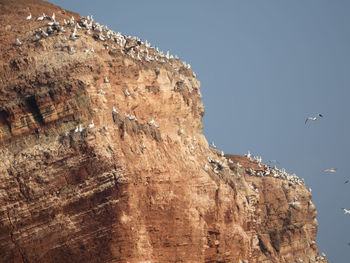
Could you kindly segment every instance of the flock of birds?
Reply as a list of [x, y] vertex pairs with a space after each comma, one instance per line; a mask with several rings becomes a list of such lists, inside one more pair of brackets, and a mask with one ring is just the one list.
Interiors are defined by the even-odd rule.
[[[123, 35], [119, 32], [116, 32], [110, 29], [105, 25], [101, 25], [97, 22], [94, 22], [93, 15], [89, 15], [85, 18], [83, 17], [78, 21], [76, 23], [73, 15], [69, 20], [63, 19], [63, 22], [57, 21], [54, 12], [51, 17], [44, 13], [35, 19], [37, 22], [48, 20], [49, 22], [41, 28], [41, 27], [34, 32], [32, 41], [35, 42], [53, 35], [62, 35], [64, 36], [62, 40], [63, 43], [67, 42], [68, 40], [65, 34], [68, 30], [70, 31], [69, 40], [74, 41], [82, 37], [78, 33], [83, 33], [87, 35], [91, 35], [95, 40], [103, 42], [103, 45], [106, 50], [118, 50], [123, 54], [127, 55], [132, 58], [141, 61], [149, 62], [156, 61], [161, 63], [165, 63], [171, 60], [176, 60], [181, 62], [186, 69], [190, 69], [191, 65], [184, 61], [180, 61], [178, 56], [170, 54], [168, 50], [164, 55], [164, 51], [160, 51], [158, 47], [153, 46], [146, 40], [143, 42], [139, 37]], [[23, 40], [16, 38], [16, 46], [23, 46]], [[70, 54], [76, 53], [73, 47], [68, 46], [68, 50]], [[87, 53], [94, 53], [95, 51], [93, 47], [92, 48], [83, 50]], [[33, 19], [32, 14], [30, 14], [24, 19], [28, 21]]]
[[[105, 49], [118, 50], [122, 53], [134, 59], [147, 62], [156, 61], [163, 63], [171, 59], [179, 60], [178, 56], [171, 55], [168, 50], [166, 55], [156, 47], [153, 47], [146, 39], [144, 43], [139, 37], [127, 36], [109, 29], [108, 27], [95, 22], [92, 15], [88, 15], [86, 18], [82, 18], [77, 23], [72, 15], [70, 20], [63, 19], [62, 23], [56, 21], [55, 12], [50, 17], [44, 13], [35, 20], [39, 21], [49, 20], [44, 29], [40, 27], [34, 32], [34, 37], [33, 42], [39, 41], [46, 38], [55, 33], [64, 35], [62, 42], [64, 43], [68, 41], [65, 35], [67, 27], [70, 29], [69, 41], [74, 41], [80, 38], [79, 32], [83, 32], [87, 35], [91, 35], [96, 41], [102, 41]], [[271, 176], [278, 178], [289, 180], [290, 184], [304, 184], [304, 179], [301, 179], [294, 174], [289, 174], [283, 169], [278, 169], [275, 165], [280, 163], [275, 160], [268, 161], [269, 166], [262, 163], [262, 158], [257, 156], [253, 156], [248, 151], [247, 158], [258, 163], [258, 166], [263, 168], [263, 170], [256, 171], [252, 169], [246, 169], [246, 173], [257, 176]], [[228, 169], [221, 160], [214, 160], [208, 157], [208, 162], [214, 165], [214, 173], [218, 174], [221, 169]], [[306, 118], [305, 124], [311, 121], [316, 121], [320, 118], [325, 117], [320, 113]], [[334, 173], [337, 171], [336, 167], [324, 170], [325, 173]], [[73, 132], [82, 132], [84, 129], [81, 123]], [[93, 46], [89, 49], [85, 49], [84, 53], [95, 53]], [[125, 117], [131, 120], [137, 120], [135, 116], [125, 114]], [[16, 46], [23, 46], [22, 41], [16, 37]], [[68, 51], [72, 54], [76, 53], [73, 47], [68, 46]], [[183, 66], [188, 69], [192, 67], [183, 60]], [[148, 124], [158, 127], [153, 118]], [[87, 127], [91, 129], [95, 127], [93, 120]], [[25, 18], [26, 22], [32, 19], [32, 14], [30, 14]], [[350, 214], [350, 209], [342, 208], [345, 214]], [[109, 79], [105, 77], [104, 82], [109, 84]], [[112, 112], [118, 113], [114, 106]], [[210, 170], [206, 164], [205, 171]], [[216, 148], [213, 142], [211, 147]], [[114, 44], [119, 45], [119, 48], [115, 47]], [[147, 148], [143, 143], [142, 148]], [[237, 167], [242, 167], [238, 162]], [[345, 183], [350, 182], [348, 179]], [[126, 93], [130, 94], [126, 89]], [[229, 163], [233, 162], [229, 159]], [[253, 190], [258, 191], [258, 189]]]
[[[139, 38], [134, 36], [124, 35], [119, 32], [116, 32], [108, 28], [108, 26], [99, 24], [98, 22], [94, 22], [93, 16], [81, 17], [77, 22], [73, 16], [67, 20], [59, 21], [54, 13], [50, 16], [44, 13], [35, 19], [31, 13], [24, 19], [27, 21], [34, 20], [41, 24], [34, 30], [33, 35], [30, 39], [22, 40], [17, 37], [15, 45], [21, 47], [25, 41], [37, 42], [52, 36], [60, 36], [61, 43], [67, 43], [75, 41], [80, 38], [84, 34], [90, 36], [97, 41], [102, 42], [105, 50], [119, 51], [123, 54], [128, 56], [135, 60], [149, 62], [155, 61], [161, 63], [169, 63], [176, 70], [180, 70], [181, 66], [179, 67], [170, 62], [175, 61], [180, 62], [185, 69], [191, 69], [191, 65], [184, 61], [180, 61], [178, 56], [170, 54], [169, 50], [165, 53], [160, 51], [158, 47], [154, 46], [147, 40], [143, 41]], [[95, 125], [93, 120], [86, 128], [81, 123], [71, 132], [80, 133], [87, 129], [93, 129]], [[77, 53], [72, 46], [68, 46], [62, 47], [62, 51], [67, 49], [71, 55]], [[125, 114], [125, 118], [134, 121], [138, 121], [136, 117], [129, 114]], [[146, 124], [159, 128], [159, 125], [155, 122], [154, 118]], [[95, 53], [94, 47], [82, 51], [85, 53]], [[124, 92], [125, 96], [131, 96], [127, 88]], [[120, 113], [113, 106], [113, 114]], [[110, 83], [107, 75], [103, 82]], [[99, 94], [105, 94], [104, 90], [99, 90]], [[65, 132], [63, 135], [68, 136], [70, 132]], [[107, 130], [109, 126], [106, 125], [102, 127]], [[147, 147], [142, 143], [142, 150]], [[196, 77], [195, 73], [192, 72], [193, 76]], [[48, 23], [43, 24], [44, 20]]]
[[[323, 115], [319, 113], [317, 115], [306, 118], [305, 123], [305, 124], [309, 121], [315, 121], [319, 118], [317, 117], [323, 117]], [[328, 168], [330, 169], [325, 169], [324, 172], [327, 173], [333, 174], [337, 172], [337, 169], [335, 168]], [[341, 209], [343, 210], [344, 214], [350, 214], [350, 209], [342, 208]], [[350, 182], [350, 179], [349, 179], [345, 181], [344, 184], [346, 184]], [[350, 246], [350, 243], [348, 243], [349, 244]]]

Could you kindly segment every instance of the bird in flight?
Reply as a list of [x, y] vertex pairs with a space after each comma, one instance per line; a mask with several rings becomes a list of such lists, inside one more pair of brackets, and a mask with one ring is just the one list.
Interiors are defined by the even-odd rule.
[[330, 169], [325, 169], [324, 172], [329, 173], [334, 173], [338, 170], [335, 168], [328, 168]]
[[348, 209], [342, 208], [342, 209], [344, 212], [344, 214], [350, 214], [350, 210]]
[[315, 121], [319, 118], [317, 117], [323, 117], [323, 115], [319, 113], [315, 116], [313, 116], [306, 118], [305, 123], [305, 124], [310, 120]]

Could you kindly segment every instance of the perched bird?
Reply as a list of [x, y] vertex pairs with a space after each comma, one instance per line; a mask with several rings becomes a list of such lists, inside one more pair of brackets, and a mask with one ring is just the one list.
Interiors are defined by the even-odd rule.
[[104, 80], [105, 83], [109, 83], [109, 80], [107, 76], [106, 76]]
[[19, 46], [22, 46], [22, 42], [17, 38], [16, 40], [16, 44]]
[[127, 88], [124, 92], [124, 93], [126, 96], [130, 96], [131, 95], [129, 91], [128, 90]]
[[70, 39], [74, 40], [78, 39], [78, 36], [76, 35], [77, 31], [76, 26], [70, 36]]
[[51, 20], [55, 21], [55, 13], [53, 13], [51, 19]]
[[112, 112], [118, 114], [118, 112], [114, 106], [113, 107], [113, 108]]
[[320, 114], [318, 114], [315, 116], [310, 117], [306, 118], [305, 123], [306, 124], [309, 120], [316, 121], [318, 117], [323, 117], [323, 115], [319, 113]]
[[337, 169], [335, 168], [331, 168], [329, 169], [325, 169], [324, 172], [329, 173], [335, 173]]
[[249, 150], [246, 156], [248, 157], [246, 158], [251, 158], [251, 154]]
[[342, 208], [344, 212], [344, 214], [350, 214], [350, 210], [348, 209]]
[[211, 147], [214, 148], [216, 148], [216, 146], [213, 140], [211, 143]]
[[32, 17], [31, 12], [26, 18], [25, 20], [30, 20]]
[[38, 17], [37, 20], [37, 21], [41, 21], [45, 19], [46, 17], [45, 13], [43, 13], [42, 16]]

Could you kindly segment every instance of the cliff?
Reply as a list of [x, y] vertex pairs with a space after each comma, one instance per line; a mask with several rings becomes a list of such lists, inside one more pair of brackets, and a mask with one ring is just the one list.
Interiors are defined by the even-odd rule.
[[[189, 65], [168, 54], [163, 54], [137, 38], [124, 36], [87, 19], [46, 2], [0, 0], [0, 7], [0, 89], [0, 262], [225, 262], [329, 262], [320, 255], [314, 239], [317, 231], [316, 210], [311, 200], [312, 196], [298, 177], [268, 166], [252, 156], [224, 155], [218, 150], [210, 147], [201, 132], [204, 110], [201, 100], [200, 85]], [[33, 18], [25, 20], [30, 12]]]

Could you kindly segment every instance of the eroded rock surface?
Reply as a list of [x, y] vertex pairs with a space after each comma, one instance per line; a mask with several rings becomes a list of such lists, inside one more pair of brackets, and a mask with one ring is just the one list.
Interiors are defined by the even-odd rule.
[[[316, 211], [304, 183], [295, 177], [274, 169], [248, 157], [221, 154], [218, 150], [209, 147], [205, 137], [201, 133], [203, 112], [199, 83], [188, 65], [169, 55], [162, 54], [139, 40], [108, 32], [78, 15], [41, 1], [13, 1], [1, 0], [0, 5], [0, 61], [0, 244], [0, 262], [242, 262], [329, 262], [320, 255], [315, 240], [317, 230]], [[55, 19], [35, 20], [44, 13], [51, 16], [54, 11]], [[81, 25], [71, 37], [77, 22]], [[66, 26], [63, 21], [71, 21], [73, 15], [74, 21]], [[34, 17], [29, 20], [24, 20], [30, 13]], [[56, 21], [61, 25], [47, 25]], [[88, 31], [89, 24], [95, 28]]]

